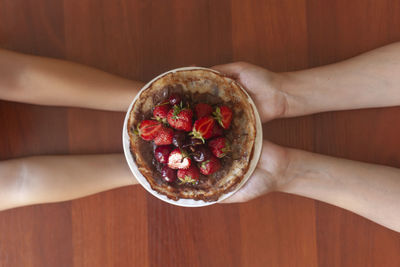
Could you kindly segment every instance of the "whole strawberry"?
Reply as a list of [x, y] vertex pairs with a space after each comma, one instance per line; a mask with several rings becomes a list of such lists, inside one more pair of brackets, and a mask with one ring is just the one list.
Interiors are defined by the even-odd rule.
[[156, 120], [165, 123], [167, 122], [167, 116], [170, 109], [170, 106], [167, 101], [156, 106], [153, 111], [153, 115]]
[[212, 137], [214, 125], [215, 125], [215, 120], [210, 116], [206, 116], [195, 121], [192, 132], [190, 134], [191, 136], [192, 134], [193, 138], [201, 139], [205, 144], [205, 139], [208, 139]]
[[189, 131], [192, 129], [192, 120], [193, 114], [192, 110], [188, 108], [181, 105], [174, 105], [172, 109], [170, 109], [167, 115], [167, 120], [170, 126], [178, 130]]
[[201, 103], [200, 103], [195, 106], [195, 110], [197, 118], [200, 118], [211, 115], [213, 111], [213, 109], [209, 104]]
[[164, 145], [168, 145], [172, 144], [172, 143], [174, 132], [172, 129], [165, 126], [161, 126], [161, 128], [158, 133], [156, 137], [154, 139], [154, 143], [158, 146]]
[[224, 137], [219, 137], [214, 139], [213, 139], [208, 142], [208, 146], [209, 146], [213, 155], [217, 157], [217, 158], [221, 158], [227, 155], [227, 154], [230, 150], [230, 144], [226, 138]]
[[177, 178], [181, 181], [178, 182], [181, 184], [190, 184], [195, 185], [199, 180], [200, 174], [198, 169], [194, 164], [187, 169], [182, 169], [178, 170], [177, 174]]
[[199, 167], [200, 167], [200, 172], [205, 175], [210, 175], [216, 172], [220, 169], [221, 165], [219, 159], [213, 156], [208, 160], [201, 163]]
[[185, 151], [178, 148], [176, 149], [175, 149], [169, 154], [168, 161], [168, 167], [172, 169], [188, 169], [191, 165], [191, 159], [187, 153]]
[[135, 131], [143, 140], [150, 141], [154, 139], [158, 134], [162, 126], [162, 125], [160, 122], [152, 120], [144, 120], [137, 126], [137, 130]]
[[219, 108], [218, 106], [213, 114], [215, 118], [218, 122], [224, 129], [228, 129], [231, 123], [232, 119], [232, 111], [229, 107], [225, 106], [220, 106]]

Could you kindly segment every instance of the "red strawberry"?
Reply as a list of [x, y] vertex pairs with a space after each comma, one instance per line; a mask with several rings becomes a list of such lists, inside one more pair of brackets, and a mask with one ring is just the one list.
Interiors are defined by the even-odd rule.
[[166, 121], [167, 116], [169, 109], [170, 111], [170, 107], [167, 101], [156, 106], [153, 111], [153, 116], [154, 116], [156, 120], [161, 121], [165, 123]]
[[193, 138], [201, 139], [205, 144], [205, 139], [207, 139], [211, 137], [213, 132], [212, 130], [213, 130], [215, 123], [214, 119], [210, 116], [206, 116], [195, 121], [192, 132], [189, 134], [193, 135]]
[[205, 175], [210, 175], [214, 173], [220, 169], [221, 165], [219, 159], [215, 157], [211, 157], [209, 160], [205, 161], [200, 164], [200, 172]]
[[230, 150], [230, 145], [228, 141], [225, 137], [218, 137], [209, 141], [208, 146], [210, 147], [211, 151], [217, 158], [221, 158], [225, 156]]
[[202, 103], [200, 103], [195, 106], [195, 110], [196, 112], [197, 118], [200, 118], [211, 115], [213, 111], [213, 108], [208, 104]]
[[216, 123], [214, 126], [212, 134], [211, 138], [212, 137], [216, 137], [223, 136], [223, 131], [222, 127], [218, 124]]
[[219, 106], [221, 107], [217, 107], [215, 112], [213, 114], [215, 118], [221, 126], [225, 129], [229, 128], [232, 118], [232, 111], [229, 107], [225, 106]]
[[165, 126], [162, 126], [157, 135], [154, 139], [154, 142], [157, 146], [166, 145], [172, 144], [172, 140], [173, 138], [174, 132], [172, 129]]
[[144, 140], [149, 141], [154, 139], [157, 135], [162, 126], [161, 123], [153, 120], [144, 120], [138, 125], [137, 130], [137, 132], [141, 137]]
[[178, 148], [176, 149], [174, 149], [169, 155], [168, 160], [168, 164], [169, 168], [174, 169], [186, 169], [190, 167], [191, 163], [191, 159], [185, 151]]
[[184, 109], [182, 105], [174, 105], [172, 109], [168, 112], [167, 119], [168, 122], [170, 126], [178, 130], [190, 131], [192, 127], [192, 122], [193, 112], [189, 108], [185, 108]]
[[177, 175], [178, 179], [180, 180], [180, 184], [187, 183], [195, 184], [198, 182], [200, 174], [198, 169], [194, 164], [187, 169], [182, 169], [178, 170]]

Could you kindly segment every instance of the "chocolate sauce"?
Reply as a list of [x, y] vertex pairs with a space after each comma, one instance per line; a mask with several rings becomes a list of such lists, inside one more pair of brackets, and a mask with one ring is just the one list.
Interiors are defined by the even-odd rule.
[[[200, 178], [198, 183], [194, 185], [190, 184], [180, 184], [178, 179], [177, 181], [169, 183], [164, 180], [161, 175], [162, 164], [154, 160], [154, 150], [156, 146], [151, 142], [140, 139], [138, 143], [138, 148], [147, 165], [152, 167], [153, 177], [156, 183], [159, 184], [171, 185], [178, 190], [184, 190], [185, 188], [206, 189], [213, 185], [227, 174], [232, 165], [234, 158], [230, 155], [227, 156], [221, 159], [221, 168], [216, 173], [207, 176], [200, 174]], [[173, 86], [170, 85], [166, 86], [157, 93], [153, 95], [153, 103], [155, 107], [158, 104], [166, 101], [170, 94], [177, 93], [182, 95], [182, 101], [193, 109], [197, 103], [206, 103], [215, 106], [224, 102], [220, 98], [210, 94], [188, 93], [183, 91], [182, 85], [177, 84]], [[138, 113], [134, 115], [140, 120], [151, 119], [152, 115], [151, 111], [144, 113]], [[224, 130], [224, 135], [231, 140], [235, 135], [233, 130]], [[230, 106], [230, 103], [224, 103], [224, 105]], [[191, 164], [197, 164], [193, 159]]]

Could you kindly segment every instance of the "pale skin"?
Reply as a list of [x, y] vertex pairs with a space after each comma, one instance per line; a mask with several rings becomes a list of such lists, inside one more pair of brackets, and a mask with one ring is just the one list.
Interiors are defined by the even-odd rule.
[[[395, 43], [339, 63], [307, 70], [285, 73], [274, 73], [262, 68], [246, 63], [234, 63], [213, 67], [235, 78], [252, 94], [264, 122], [277, 118], [298, 116], [326, 111], [393, 106], [400, 106], [400, 43]], [[400, 169], [346, 160], [278, 146], [265, 140], [261, 158], [258, 167], [251, 178], [242, 189], [224, 202], [244, 202], [273, 191], [280, 191], [312, 198], [332, 204], [354, 212], [400, 233]], [[39, 203], [62, 201], [117, 187], [136, 183], [124, 161], [123, 155], [103, 155], [99, 156], [79, 156], [35, 157], [0, 162], [0, 209]], [[48, 105], [77, 106], [102, 109], [125, 111], [142, 83], [133, 82], [74, 64], [51, 60], [54, 65], [39, 75], [34, 74], [36, 64], [47, 66], [48, 59], [30, 58], [31, 73], [23, 64], [15, 64], [14, 70], [6, 69], [2, 59], [7, 52], [0, 50], [0, 76], [6, 79], [0, 79], [0, 98], [9, 100]], [[92, 94], [98, 90], [88, 85], [84, 78], [87, 71], [93, 82], [101, 78], [108, 86], [104, 86], [98, 99], [93, 100]], [[66, 101], [54, 102], [54, 94], [60, 94], [59, 90], [68, 90], [72, 84], [75, 89]], [[52, 71], [57, 65], [62, 65], [55, 80]], [[22, 75], [28, 75], [30, 83], [18, 82], [25, 79]], [[41, 90], [45, 83], [54, 90]], [[117, 100], [111, 106], [106, 100], [115, 98]], [[69, 69], [67, 78], [63, 78], [63, 71]], [[17, 91], [30, 93], [29, 97], [21, 95]], [[76, 73], [73, 68], [82, 68]], [[66, 165], [77, 167], [67, 169]], [[17, 93], [10, 95], [10, 90]], [[51, 85], [56, 80], [56, 84]]]
[[130, 103], [144, 83], [126, 79], [92, 68], [82, 65], [65, 61], [22, 54], [0, 49], [0, 99], [18, 102], [43, 105], [60, 106], [80, 107], [113, 111], [126, 111]]

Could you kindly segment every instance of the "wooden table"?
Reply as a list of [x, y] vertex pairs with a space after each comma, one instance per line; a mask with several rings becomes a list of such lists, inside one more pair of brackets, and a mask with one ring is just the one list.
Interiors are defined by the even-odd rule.
[[[276, 71], [286, 71], [312, 67], [339, 61], [400, 39], [400, 2], [396, 0], [365, 1], [277, 0], [174, 0], [121, 0], [117, 1], [81, 0], [0, 0], [0, 46], [12, 50], [78, 62], [129, 78], [146, 81], [158, 74], [172, 68], [194, 64], [205, 66], [240, 60], [248, 61]], [[181, 208], [162, 203], [139, 186], [132, 186], [98, 194], [81, 199], [57, 204], [39, 205], [0, 212], [0, 267], [33, 266], [141, 266], [352, 266], [400, 266], [400, 235], [350, 212], [313, 200], [291, 195], [274, 193], [242, 205], [217, 205], [205, 208]], [[121, 129], [124, 114], [69, 108], [56, 108], [0, 102], [0, 160], [30, 155], [122, 152]], [[264, 126], [265, 137], [279, 144], [345, 158], [400, 167], [400, 107], [328, 113], [270, 122]]]

